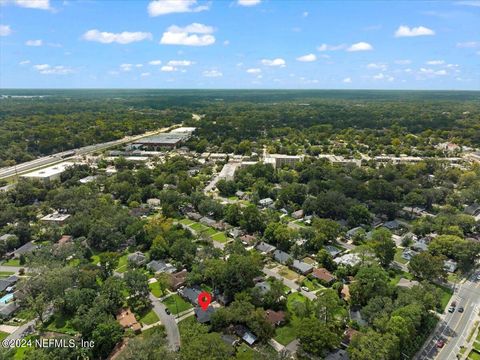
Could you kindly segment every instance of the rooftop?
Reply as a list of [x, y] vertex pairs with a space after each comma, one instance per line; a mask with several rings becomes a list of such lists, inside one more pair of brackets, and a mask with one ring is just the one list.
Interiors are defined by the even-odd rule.
[[52, 166], [37, 170], [21, 175], [22, 177], [33, 178], [48, 178], [52, 176], [58, 175], [62, 173], [69, 167], [74, 165], [74, 163], [70, 162], [64, 162]]

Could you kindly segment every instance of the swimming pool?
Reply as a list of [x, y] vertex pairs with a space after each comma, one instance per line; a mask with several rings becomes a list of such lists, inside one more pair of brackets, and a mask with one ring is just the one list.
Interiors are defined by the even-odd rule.
[[0, 304], [6, 304], [10, 302], [13, 298], [13, 294], [8, 294], [6, 295], [1, 298], [0, 299]]

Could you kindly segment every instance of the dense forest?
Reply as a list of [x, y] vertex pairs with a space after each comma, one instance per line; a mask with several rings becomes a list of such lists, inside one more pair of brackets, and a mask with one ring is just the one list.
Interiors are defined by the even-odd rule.
[[[217, 145], [224, 151], [238, 151], [237, 146], [242, 142], [258, 140], [274, 147], [277, 152], [292, 153], [304, 151], [316, 153], [323, 152], [321, 146], [330, 141], [346, 141], [358, 139], [379, 152], [405, 152], [412, 145], [428, 145], [432, 142], [453, 141], [461, 145], [471, 146], [480, 144], [479, 92], [417, 91], [286, 91], [164, 90], [3, 90], [0, 99], [0, 166], [8, 166], [40, 156], [140, 133], [174, 123], [182, 122], [199, 127], [198, 133], [203, 140]], [[192, 121], [191, 113], [206, 115], [200, 120]], [[276, 143], [272, 141], [289, 137], [287, 142]], [[195, 144], [200, 151], [204, 149], [204, 144]], [[399, 141], [404, 147], [392, 148]], [[378, 137], [382, 137], [380, 144], [375, 147]]]

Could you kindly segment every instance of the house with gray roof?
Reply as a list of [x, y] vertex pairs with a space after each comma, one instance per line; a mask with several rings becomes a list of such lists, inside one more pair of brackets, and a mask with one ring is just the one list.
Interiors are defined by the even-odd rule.
[[269, 254], [275, 251], [276, 249], [276, 247], [267, 243], [263, 242], [260, 242], [255, 248], [262, 253]]
[[171, 274], [176, 272], [178, 270], [174, 266], [161, 260], [154, 260], [147, 264], [147, 268], [153, 272], [156, 273], [166, 273]]
[[180, 296], [181, 296], [192, 304], [196, 306], [198, 305], [198, 297], [202, 291], [198, 288], [190, 287], [183, 287], [177, 291]]
[[291, 255], [281, 250], [278, 250], [278, 249], [274, 251], [273, 256], [275, 260], [276, 261], [282, 264], [286, 264], [290, 259], [292, 259]]
[[205, 311], [201, 308], [199, 307], [195, 307], [194, 312], [196, 318], [198, 322], [202, 324], [211, 322], [211, 317], [216, 311], [216, 309], [209, 305]]
[[142, 252], [138, 251], [128, 255], [127, 258], [128, 262], [138, 266], [144, 265], [146, 263], [147, 259], [145, 255]]
[[298, 260], [294, 260], [292, 266], [293, 269], [299, 273], [303, 275], [307, 275], [309, 273], [313, 271], [313, 266], [304, 262]]

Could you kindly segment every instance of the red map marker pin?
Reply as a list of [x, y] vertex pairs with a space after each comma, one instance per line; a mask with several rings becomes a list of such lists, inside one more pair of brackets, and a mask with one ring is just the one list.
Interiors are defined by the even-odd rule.
[[202, 291], [198, 296], [197, 300], [199, 304], [203, 311], [206, 311], [208, 307], [211, 302], [212, 298], [210, 294], [211, 293], [205, 292], [207, 291]]

